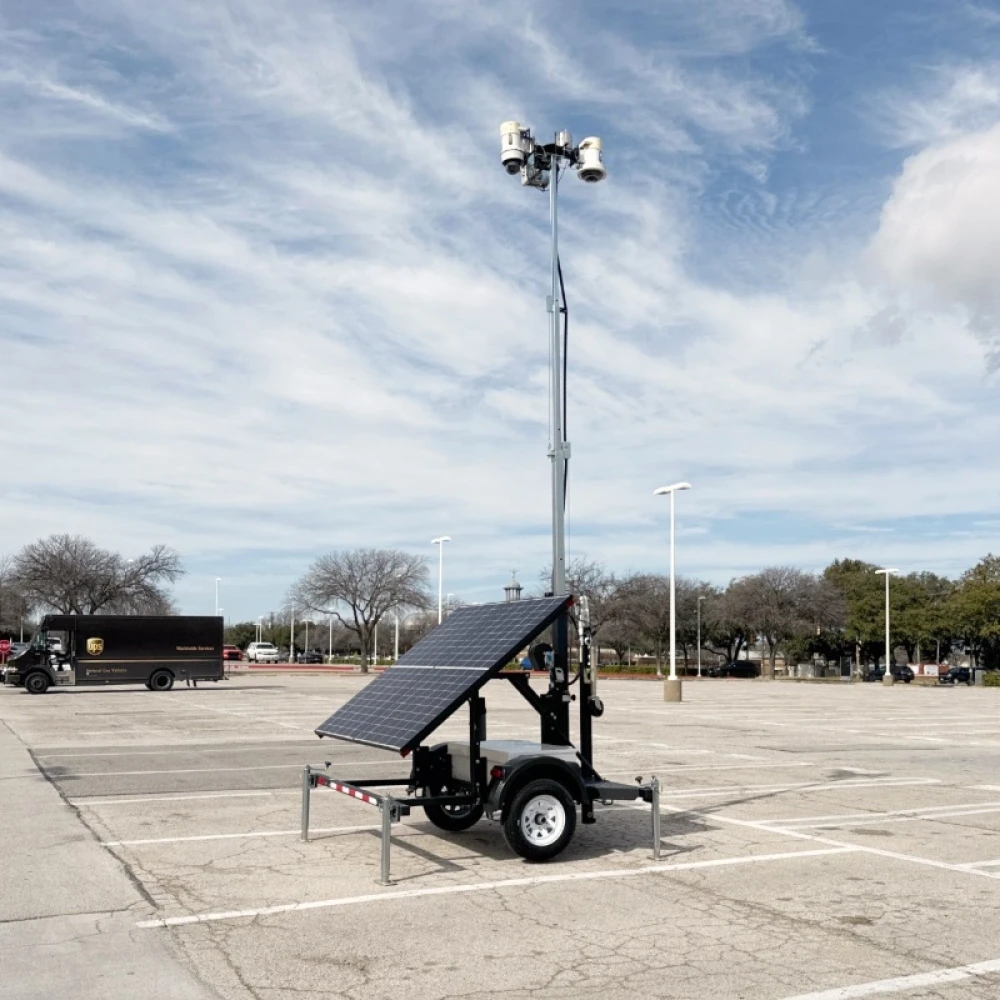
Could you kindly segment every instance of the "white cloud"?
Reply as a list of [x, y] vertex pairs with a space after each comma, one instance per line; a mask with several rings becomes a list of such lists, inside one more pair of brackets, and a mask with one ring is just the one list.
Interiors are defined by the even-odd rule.
[[993, 367], [1000, 363], [997, 347], [1000, 330], [1000, 286], [997, 282], [994, 263], [1000, 250], [1000, 125], [936, 144], [908, 159], [883, 210], [878, 231], [871, 246], [871, 260], [881, 275], [902, 297], [921, 308], [957, 309], [993, 352]]

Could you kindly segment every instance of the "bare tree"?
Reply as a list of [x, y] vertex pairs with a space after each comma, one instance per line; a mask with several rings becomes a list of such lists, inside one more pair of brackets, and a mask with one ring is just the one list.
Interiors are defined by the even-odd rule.
[[0, 631], [12, 634], [19, 633], [21, 627], [32, 611], [30, 603], [19, 586], [14, 573], [14, 559], [10, 556], [1, 556], [0, 561]]
[[[670, 577], [657, 574], [636, 574], [623, 582], [618, 595], [620, 620], [631, 622], [636, 633], [648, 646], [656, 657], [657, 675], [661, 676], [664, 657], [669, 652], [670, 630]], [[675, 578], [676, 604], [675, 620], [677, 645], [681, 652], [682, 660], [686, 661], [688, 647], [695, 642], [696, 632], [697, 598], [709, 585], [682, 577]]]
[[773, 677], [779, 645], [797, 636], [839, 623], [843, 613], [842, 600], [828, 581], [797, 569], [786, 567], [771, 567], [733, 582], [727, 594], [733, 607], [739, 609], [742, 617], [755, 633], [763, 636], [768, 646], [769, 660], [763, 676]]
[[12, 577], [18, 589], [30, 604], [56, 613], [90, 615], [100, 614], [164, 614], [173, 612], [173, 605], [165, 585], [177, 580], [184, 573], [178, 554], [167, 546], [157, 545], [146, 553], [129, 560], [114, 551], [102, 549], [86, 537], [57, 534], [25, 546], [13, 560]]
[[375, 627], [385, 614], [395, 609], [427, 607], [429, 603], [427, 591], [428, 571], [424, 558], [397, 550], [363, 549], [335, 552], [321, 556], [289, 592], [289, 602], [297, 608], [304, 608], [336, 617], [345, 627], [358, 636], [361, 648], [361, 671], [367, 674]]

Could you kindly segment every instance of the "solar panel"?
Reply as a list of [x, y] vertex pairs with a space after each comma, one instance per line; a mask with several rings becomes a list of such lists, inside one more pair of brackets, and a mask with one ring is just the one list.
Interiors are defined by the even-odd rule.
[[315, 730], [316, 734], [404, 752], [412, 750], [564, 611], [572, 601], [568, 596], [461, 607], [404, 655], [399, 661], [359, 692]]

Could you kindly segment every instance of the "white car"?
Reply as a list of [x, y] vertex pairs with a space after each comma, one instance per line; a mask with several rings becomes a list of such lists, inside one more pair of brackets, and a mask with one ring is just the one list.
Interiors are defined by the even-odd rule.
[[262, 662], [269, 663], [277, 663], [279, 660], [279, 652], [277, 648], [273, 643], [265, 642], [251, 642], [247, 648], [246, 655], [247, 661], [258, 663]]

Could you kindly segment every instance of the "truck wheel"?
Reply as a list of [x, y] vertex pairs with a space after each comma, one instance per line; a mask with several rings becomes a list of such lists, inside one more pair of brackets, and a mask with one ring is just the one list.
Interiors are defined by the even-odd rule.
[[483, 814], [484, 806], [480, 803], [473, 805], [444, 805], [429, 803], [423, 807], [427, 818], [437, 827], [448, 832], [460, 832], [470, 828], [480, 820]]
[[504, 823], [504, 836], [513, 851], [526, 860], [533, 862], [547, 861], [560, 853], [569, 843], [575, 831], [576, 819], [575, 802], [564, 785], [552, 779], [540, 779], [528, 783], [516, 794]]
[[173, 687], [174, 681], [173, 675], [168, 670], [158, 670], [151, 675], [148, 684], [151, 690], [156, 691], [168, 691]]
[[49, 677], [43, 672], [37, 671], [28, 675], [24, 682], [24, 688], [31, 694], [44, 694], [49, 688], [51, 683]]

